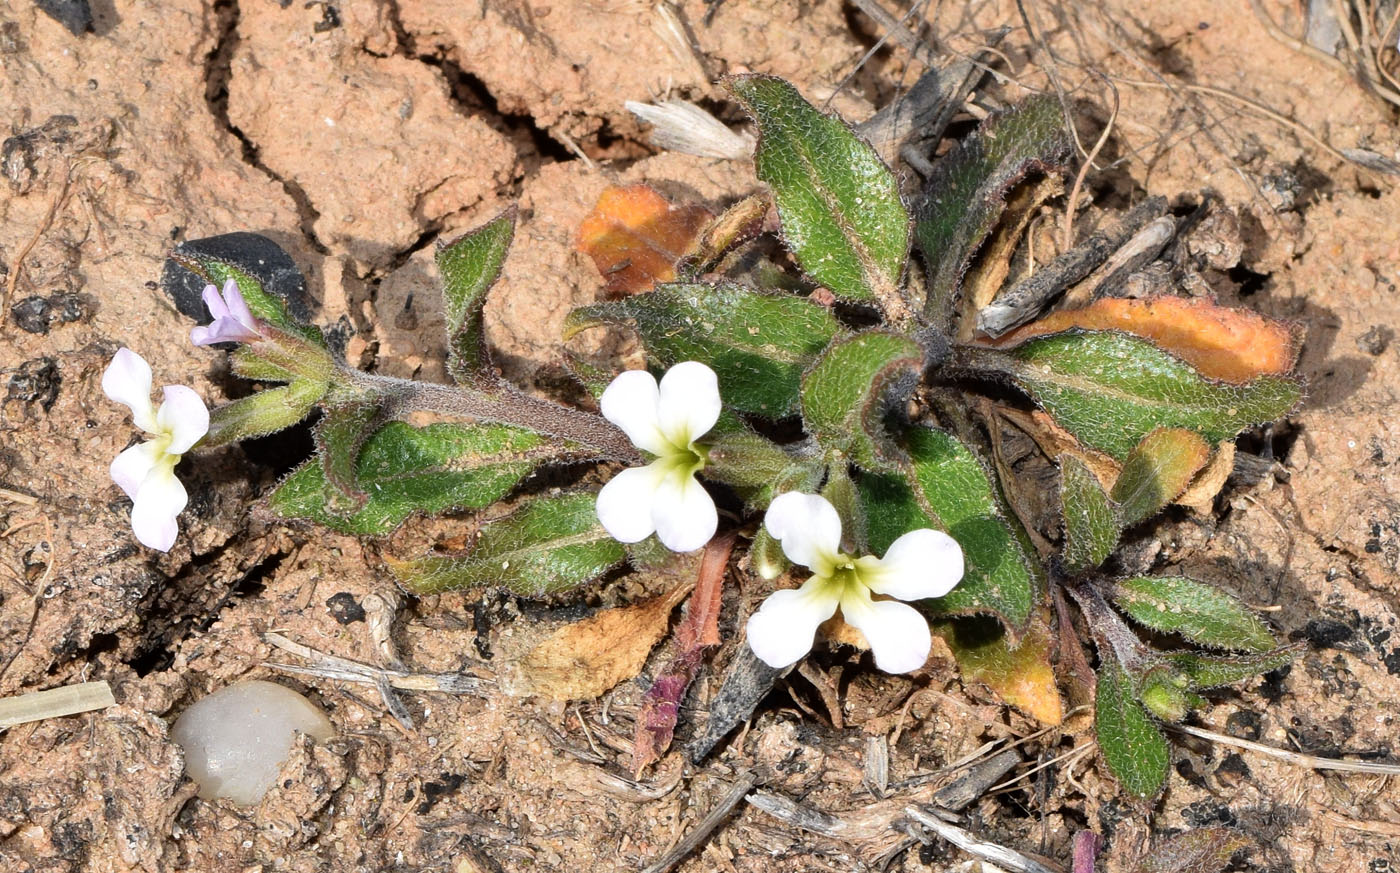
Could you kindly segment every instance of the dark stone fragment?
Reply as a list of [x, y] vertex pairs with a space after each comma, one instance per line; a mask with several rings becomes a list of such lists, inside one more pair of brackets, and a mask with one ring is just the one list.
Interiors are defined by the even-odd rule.
[[[293, 259], [277, 243], [262, 235], [249, 232], [236, 232], [183, 242], [174, 251], [181, 254], [204, 256], [239, 268], [260, 281], [266, 291], [284, 301], [293, 317], [302, 322], [310, 320], [305, 280]], [[203, 289], [207, 283], [195, 274], [167, 257], [162, 274], [161, 286], [180, 312], [204, 325], [212, 320], [202, 300]]]
[[72, 292], [62, 292], [46, 298], [36, 295], [24, 298], [11, 307], [11, 317], [16, 325], [27, 332], [43, 335], [48, 333], [55, 322], [68, 323], [85, 320], [90, 317], [92, 307], [88, 299]]
[[1183, 808], [1182, 813], [1183, 819], [1194, 828], [1208, 827], [1212, 825], [1223, 825], [1228, 827], [1236, 824], [1236, 818], [1232, 811], [1223, 803], [1209, 799], [1204, 799], [1190, 804]]
[[1340, 621], [1324, 618], [1317, 618], [1309, 621], [1300, 632], [1295, 632], [1295, 636], [1300, 636], [1308, 641], [1314, 648], [1337, 648], [1342, 643], [1350, 641], [1355, 635], [1355, 629]]
[[331, 596], [326, 602], [327, 609], [339, 624], [344, 625], [365, 620], [366, 614], [361, 604], [348, 592], [340, 592]]
[[1258, 741], [1262, 733], [1262, 717], [1258, 712], [1243, 710], [1232, 713], [1228, 718], [1226, 724], [1226, 733], [1237, 738], [1252, 741]]
[[1389, 674], [1394, 675], [1400, 675], [1400, 647], [1390, 652], [1383, 660]]
[[89, 0], [34, 0], [39, 9], [61, 24], [75, 36], [80, 36], [92, 28], [93, 16]]
[[7, 386], [7, 399], [39, 404], [44, 412], [48, 412], [56, 400], [61, 386], [62, 378], [55, 359], [50, 357], [43, 357], [24, 362], [10, 377]]
[[417, 807], [416, 811], [418, 815], [426, 815], [441, 798], [458, 790], [466, 780], [462, 774], [452, 773], [443, 773], [438, 782], [431, 781], [423, 783], [423, 792], [424, 798]]
[[43, 335], [48, 333], [51, 320], [50, 315], [51, 307], [48, 299], [34, 294], [17, 302], [11, 307], [11, 316], [16, 326], [25, 331], [30, 333]]
[[1236, 790], [1250, 777], [1251, 771], [1241, 755], [1237, 753], [1227, 753], [1213, 773], [1221, 787], [1230, 790]]

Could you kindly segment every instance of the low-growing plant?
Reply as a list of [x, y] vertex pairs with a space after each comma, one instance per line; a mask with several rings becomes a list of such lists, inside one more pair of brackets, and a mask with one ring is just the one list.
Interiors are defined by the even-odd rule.
[[[200, 344], [231, 343], [234, 373], [272, 386], [212, 411], [200, 448], [270, 434], [316, 415], [315, 452], [266, 498], [275, 513], [356, 535], [384, 536], [412, 517], [486, 508], [514, 496], [514, 512], [483, 524], [464, 554], [426, 554], [391, 563], [394, 574], [413, 593], [497, 587], [532, 597], [571, 591], [626, 563], [653, 563], [659, 544], [681, 552], [702, 548], [721, 526], [740, 530], [748, 567], [769, 580], [791, 570], [805, 584], [773, 594], [747, 625], [753, 652], [775, 668], [804, 657], [820, 624], [837, 611], [868, 639], [878, 666], [899, 673], [922, 667], [934, 633], [948, 644], [964, 674], [1047, 724], [1063, 719], [1062, 686], [1073, 701], [1091, 697], [1104, 762], [1131, 796], [1150, 800], [1165, 784], [1171, 753], [1160, 723], [1178, 721], [1202, 703], [1201, 692], [1286, 665], [1291, 654], [1239, 600], [1198, 579], [1116, 573], [1119, 540], [1189, 492], [1214, 494], [1241, 431], [1285, 417], [1301, 400], [1296, 327], [1187, 299], [1105, 300], [1053, 314], [993, 340], [978, 331], [978, 315], [1004, 286], [1019, 230], [1067, 171], [1072, 145], [1057, 101], [1037, 97], [989, 118], [937, 162], [919, 197], [907, 203], [891, 170], [842, 120], [819, 112], [783, 80], [751, 74], [726, 83], [757, 125], [756, 174], [767, 188], [708, 222], [687, 217], [664, 228], [676, 251], [647, 269], [616, 242], [590, 242], [594, 255], [636, 272], [622, 297], [573, 310], [565, 333], [618, 325], [637, 334], [653, 373], [604, 373], [575, 361], [575, 372], [600, 402], [603, 415], [529, 396], [496, 375], [485, 339], [482, 310], [513, 238], [513, 211], [438, 249], [453, 385], [396, 379], [355, 370], [333, 353], [320, 329], [302, 323], [244, 267], [213, 257], [177, 254], [180, 264], [212, 284], [205, 296], [215, 323], [195, 333]], [[125, 452], [113, 473], [136, 502], [133, 522], [144, 543], [169, 549], [185, 492], [168, 473], [193, 440], [177, 414], [190, 400], [180, 392], [158, 411], [149, 408], [150, 375], [124, 358], [107, 387], [157, 439]], [[987, 398], [1021, 394], [1039, 409], [1022, 420], [1059, 468], [1062, 529], [1034, 539], [1008, 500], [1020, 489], [997, 454]], [[627, 465], [601, 491], [519, 492], [537, 469], [584, 462]], [[690, 662], [658, 699], [677, 704], [696, 666]], [[1076, 621], [1090, 633], [1097, 652], [1096, 683], [1080, 647]], [[712, 495], [724, 492], [743, 517], [721, 522]], [[423, 411], [455, 420], [414, 427], [404, 419]], [[1164, 651], [1161, 640], [1198, 645]]]

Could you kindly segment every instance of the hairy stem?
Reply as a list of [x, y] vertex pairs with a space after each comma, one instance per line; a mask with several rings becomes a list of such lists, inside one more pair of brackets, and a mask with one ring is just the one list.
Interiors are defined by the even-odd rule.
[[601, 416], [527, 395], [505, 382], [497, 382], [486, 388], [447, 385], [395, 378], [351, 370], [349, 374], [351, 383], [392, 399], [396, 412], [421, 411], [514, 425], [575, 442], [598, 451], [603, 457], [636, 465], [644, 459], [623, 432]]

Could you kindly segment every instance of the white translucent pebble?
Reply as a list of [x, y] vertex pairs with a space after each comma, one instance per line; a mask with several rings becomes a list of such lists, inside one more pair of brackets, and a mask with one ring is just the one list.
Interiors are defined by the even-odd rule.
[[199, 796], [205, 799], [227, 798], [240, 805], [256, 805], [275, 782], [282, 765], [288, 757], [298, 731], [324, 743], [334, 735], [333, 726], [322, 710], [302, 695], [279, 684], [258, 680], [249, 680], [230, 685], [199, 700], [182, 713], [172, 729], [172, 740], [184, 750], [186, 771], [199, 787]]

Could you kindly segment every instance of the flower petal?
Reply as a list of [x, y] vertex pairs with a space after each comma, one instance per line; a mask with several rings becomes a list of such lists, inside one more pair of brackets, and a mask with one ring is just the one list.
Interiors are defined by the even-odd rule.
[[255, 342], [263, 337], [255, 330], [250, 329], [231, 317], [220, 317], [207, 326], [197, 326], [191, 329], [191, 342], [197, 346], [208, 346], [223, 342], [244, 343]]
[[609, 385], [600, 398], [600, 409], [604, 417], [624, 431], [634, 445], [656, 455], [665, 455], [673, 450], [659, 429], [658, 412], [659, 389], [655, 379], [646, 370], [631, 370], [619, 374]]
[[144, 442], [124, 449], [111, 464], [109, 470], [112, 479], [133, 501], [140, 487], [155, 466], [161, 453], [156, 442]]
[[247, 304], [236, 281], [229, 278], [224, 284], [222, 294], [228, 315], [256, 334], [256, 321]]
[[718, 517], [713, 498], [691, 473], [673, 472], [662, 480], [654, 493], [652, 513], [658, 538], [668, 549], [678, 552], [687, 552], [703, 547], [713, 536], [717, 528]]
[[877, 667], [885, 672], [895, 674], [912, 672], [922, 667], [927, 660], [931, 649], [931, 633], [926, 619], [915, 608], [896, 601], [872, 601], [867, 593], [861, 590], [847, 592], [841, 599], [841, 607], [844, 620], [863, 634], [870, 645]]
[[157, 412], [157, 420], [162, 432], [170, 435], [171, 441], [166, 451], [174, 455], [182, 455], [208, 432], [210, 419], [208, 409], [197, 393], [186, 385], [164, 386], [164, 401]]
[[833, 615], [839, 603], [823, 580], [813, 577], [797, 589], [787, 589], [774, 592], [749, 619], [746, 628], [747, 642], [756, 656], [770, 666], [781, 669], [795, 663], [808, 653], [812, 646], [817, 627]]
[[215, 321], [229, 316], [229, 309], [216, 287], [212, 284], [206, 284], [202, 293], [202, 299], [211, 316], [211, 320]]
[[658, 407], [659, 426], [665, 436], [678, 448], [683, 448], [709, 431], [718, 419], [722, 406], [716, 373], [705, 364], [693, 360], [674, 365], [666, 372], [660, 381]]
[[964, 573], [964, 556], [958, 543], [946, 533], [925, 528], [908, 532], [894, 541], [881, 559], [870, 568], [862, 567], [861, 580], [874, 592], [905, 601], [942, 597], [957, 585]]
[[789, 491], [772, 500], [765, 516], [765, 524], [771, 534], [781, 541], [784, 553], [794, 562], [809, 567], [821, 575], [828, 575], [840, 546], [841, 520], [834, 507], [822, 496]]
[[187, 503], [187, 492], [174, 473], [173, 463], [158, 463], [142, 483], [135, 496], [131, 518], [132, 528], [137, 538], [143, 545], [162, 551], [168, 551], [173, 545], [178, 533], [177, 517]]
[[135, 424], [149, 433], [157, 433], [156, 415], [150, 396], [152, 385], [152, 372], [148, 363], [137, 354], [126, 348], [120, 348], [102, 375], [102, 389], [109, 399], [127, 406], [131, 410]]
[[599, 492], [595, 507], [600, 522], [609, 535], [623, 543], [639, 542], [654, 532], [653, 506], [657, 489], [664, 475], [664, 470], [655, 463], [643, 467], [626, 469], [614, 476]]

